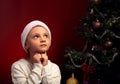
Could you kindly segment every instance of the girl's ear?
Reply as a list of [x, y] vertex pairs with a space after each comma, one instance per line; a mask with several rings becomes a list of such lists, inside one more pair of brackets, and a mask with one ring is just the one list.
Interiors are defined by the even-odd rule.
[[29, 47], [27, 40], [25, 43], [25, 48], [26, 50], [30, 48]]

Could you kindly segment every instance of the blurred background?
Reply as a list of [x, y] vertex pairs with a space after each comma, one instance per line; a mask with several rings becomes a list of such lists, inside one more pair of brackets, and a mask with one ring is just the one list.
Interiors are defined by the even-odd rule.
[[75, 32], [74, 32], [77, 25], [78, 24], [81, 17], [85, 17], [87, 12], [88, 2], [87, 0], [0, 0], [0, 45], [0, 69], [0, 83], [3, 84], [12, 84], [11, 77], [11, 67], [12, 63], [26, 55], [21, 45], [20, 39], [20, 35], [23, 29], [27, 23], [35, 19], [40, 20], [44, 22], [48, 25], [51, 30], [52, 34], [52, 44], [50, 49], [48, 53], [49, 55], [49, 59], [59, 65], [61, 70], [62, 78], [62, 84], [67, 80], [67, 77], [63, 77], [69, 72], [65, 72], [64, 63], [65, 60], [64, 55], [65, 48], [69, 46], [73, 48], [83, 49], [82, 48], [84, 43], [82, 38], [78, 37]]

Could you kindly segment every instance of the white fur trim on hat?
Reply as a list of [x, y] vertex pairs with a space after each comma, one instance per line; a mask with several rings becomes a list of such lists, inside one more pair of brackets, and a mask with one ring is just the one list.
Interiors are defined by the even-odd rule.
[[21, 40], [22, 46], [26, 52], [25, 45], [25, 43], [27, 36], [32, 28], [38, 25], [43, 26], [46, 30], [47, 28], [48, 33], [49, 31], [50, 37], [50, 41], [51, 39], [51, 34], [50, 30], [46, 24], [41, 21], [37, 20], [33, 20], [35, 21], [31, 21], [31, 22], [27, 24], [23, 30], [23, 32], [21, 34]]

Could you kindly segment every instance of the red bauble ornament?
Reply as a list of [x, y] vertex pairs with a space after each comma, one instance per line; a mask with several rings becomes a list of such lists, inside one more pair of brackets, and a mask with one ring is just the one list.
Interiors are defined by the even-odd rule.
[[98, 28], [102, 25], [101, 24], [98, 19], [97, 21], [93, 22], [93, 26], [94, 28]]
[[101, 1], [102, 0], [94, 0], [95, 4], [99, 4]]
[[101, 0], [92, 0], [90, 1], [94, 4], [100, 4], [101, 2]]
[[112, 41], [107, 41], [106, 43], [105, 41], [105, 46], [108, 47], [112, 46], [113, 42], [112, 44]]

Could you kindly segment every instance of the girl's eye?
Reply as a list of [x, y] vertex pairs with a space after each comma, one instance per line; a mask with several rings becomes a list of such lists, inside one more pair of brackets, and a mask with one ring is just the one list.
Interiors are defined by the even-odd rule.
[[46, 37], [48, 37], [48, 34], [43, 35]]
[[33, 38], [35, 39], [39, 38], [38, 34], [37, 36], [36, 34]]

